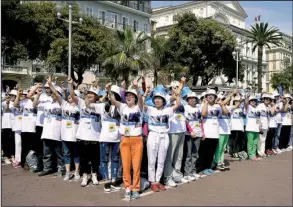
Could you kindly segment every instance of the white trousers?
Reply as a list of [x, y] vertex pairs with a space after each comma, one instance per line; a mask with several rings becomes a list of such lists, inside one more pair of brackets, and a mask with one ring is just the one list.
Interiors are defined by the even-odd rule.
[[21, 149], [22, 151], [21, 142], [21, 131], [15, 131], [15, 161], [17, 162], [21, 162]]
[[[147, 145], [148, 165], [148, 177], [150, 182], [159, 182], [163, 173], [165, 160], [166, 158], [167, 152], [169, 145], [169, 140], [168, 133], [158, 134], [160, 133], [153, 132], [149, 132], [148, 138], [147, 141]], [[156, 163], [157, 160], [157, 170], [155, 169]]]
[[262, 132], [263, 130], [263, 134], [259, 134], [258, 147], [258, 155], [262, 156], [263, 155], [265, 154], [265, 147], [266, 139], [268, 131], [267, 129], [263, 129]]

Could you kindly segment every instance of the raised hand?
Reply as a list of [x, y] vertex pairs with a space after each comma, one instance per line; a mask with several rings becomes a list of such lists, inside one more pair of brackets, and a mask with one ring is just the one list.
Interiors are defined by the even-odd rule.
[[36, 91], [37, 95], [41, 95], [42, 93], [42, 89], [40, 88]]
[[135, 89], [139, 88], [138, 87], [138, 82], [135, 80], [132, 81], [133, 87]]
[[112, 83], [107, 83], [105, 86], [105, 87], [107, 90], [111, 89]]
[[181, 77], [181, 81], [184, 82], [186, 82], [186, 78], [185, 77]]
[[122, 89], [123, 88], [126, 88], [126, 83], [124, 79], [121, 84]]
[[50, 74], [47, 79], [47, 83], [50, 84], [52, 84], [52, 78]]
[[23, 91], [21, 88], [19, 89], [18, 90], [18, 95], [22, 95]]
[[73, 84], [73, 80], [69, 77], [67, 80], [68, 84], [72, 84], [71, 85]]

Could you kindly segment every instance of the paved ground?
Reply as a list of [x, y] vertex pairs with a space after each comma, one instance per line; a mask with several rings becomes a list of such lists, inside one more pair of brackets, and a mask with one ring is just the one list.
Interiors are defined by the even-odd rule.
[[292, 151], [283, 153], [279, 155], [270, 157], [258, 162], [246, 161], [234, 161], [231, 165], [231, 171], [222, 172], [206, 177], [194, 182], [169, 189], [165, 192], [146, 194], [138, 200], [127, 202], [122, 200], [123, 195], [123, 191], [111, 193], [104, 193], [102, 185], [95, 187], [81, 188], [78, 183], [72, 182], [65, 182], [57, 178], [53, 179], [52, 176], [48, 176], [40, 178], [34, 174], [23, 170], [19, 168], [15, 169], [9, 166], [2, 166], [2, 206], [9, 206], [26, 205], [47, 206], [52, 205], [58, 206], [65, 205], [86, 206], [115, 205], [129, 206], [130, 205], [195, 205], [228, 205], [233, 206], [237, 205], [288, 206], [292, 206]]

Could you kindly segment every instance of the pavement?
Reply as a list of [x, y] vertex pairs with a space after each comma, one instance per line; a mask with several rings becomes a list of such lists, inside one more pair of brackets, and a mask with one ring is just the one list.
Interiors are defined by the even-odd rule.
[[182, 206], [225, 206], [246, 206], [250, 205], [265, 206], [292, 206], [292, 151], [278, 155], [272, 156], [257, 162], [248, 160], [244, 161], [236, 161], [230, 160], [230, 171], [216, 173], [210, 176], [205, 177], [187, 184], [183, 184], [176, 187], [167, 189], [167, 191], [155, 193], [149, 191], [143, 194], [141, 198], [127, 202], [123, 200], [124, 191], [105, 193], [103, 189], [103, 185], [86, 187], [82, 188], [77, 182], [66, 182], [51, 175], [43, 177], [38, 177], [37, 175], [19, 168], [16, 169], [6, 165], [2, 165], [2, 206], [16, 206], [20, 205], [37, 206], [107, 206], [142, 206], [140, 205], [171, 206], [179, 205]]

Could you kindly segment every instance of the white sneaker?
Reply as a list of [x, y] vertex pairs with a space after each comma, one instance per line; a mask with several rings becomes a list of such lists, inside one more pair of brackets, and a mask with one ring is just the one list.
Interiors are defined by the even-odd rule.
[[91, 179], [93, 183], [93, 185], [98, 185], [99, 183], [99, 182], [97, 178], [97, 174], [96, 173], [92, 173], [92, 175]]
[[192, 181], [196, 180], [196, 177], [192, 175], [188, 176], [185, 176], [184, 179], [188, 181]]
[[282, 153], [282, 149], [281, 151], [278, 147], [276, 150], [276, 151], [278, 154]]
[[189, 180], [188, 180], [183, 177], [183, 178], [180, 179], [180, 182], [184, 184], [187, 183], [189, 183]]
[[175, 187], [178, 185], [171, 179], [169, 179], [166, 184], [167, 186], [171, 187]]
[[286, 150], [285, 148], [280, 150], [283, 152], [287, 151]]
[[4, 159], [5, 164], [11, 164], [11, 162], [6, 156]]
[[84, 187], [88, 185], [88, 175], [83, 175], [81, 185], [81, 187]]
[[63, 180], [65, 181], [69, 181], [73, 176], [70, 172], [66, 172], [65, 176]]
[[195, 173], [193, 173], [193, 175], [196, 179], [200, 179], [201, 176], [199, 174]]
[[74, 176], [74, 181], [79, 181], [80, 179], [80, 175], [78, 171], [75, 171]]

